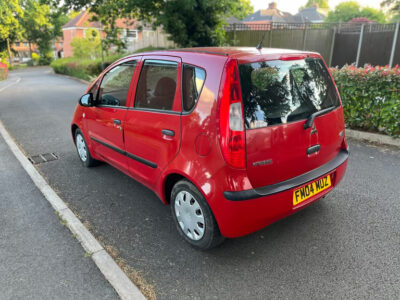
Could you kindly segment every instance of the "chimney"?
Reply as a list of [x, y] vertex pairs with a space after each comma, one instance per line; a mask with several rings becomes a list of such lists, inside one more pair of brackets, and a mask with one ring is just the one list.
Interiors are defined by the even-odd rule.
[[273, 2], [269, 3], [268, 9], [277, 9], [277, 3], [276, 2]]

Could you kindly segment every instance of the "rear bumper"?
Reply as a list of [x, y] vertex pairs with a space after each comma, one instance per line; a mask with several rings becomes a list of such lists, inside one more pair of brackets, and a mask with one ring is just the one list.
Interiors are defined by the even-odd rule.
[[[344, 176], [347, 166], [347, 159], [349, 155], [347, 151], [341, 151], [336, 158], [324, 165], [307, 173], [289, 180], [276, 184], [260, 188], [236, 192], [224, 192], [224, 196], [220, 199], [216, 214], [221, 233], [227, 237], [239, 237], [256, 231], [274, 222], [292, 214], [324, 196], [337, 186]], [[327, 174], [331, 175], [332, 186], [298, 205], [293, 206], [293, 193], [294, 189], [302, 186]]]
[[267, 196], [271, 195], [295, 188], [320, 177], [327, 174], [341, 165], [348, 159], [349, 154], [347, 150], [342, 150], [334, 159], [323, 165], [311, 171], [301, 175], [279, 183], [266, 186], [254, 189], [242, 191], [225, 191], [224, 196], [227, 200], [236, 201], [240, 201], [253, 199]]

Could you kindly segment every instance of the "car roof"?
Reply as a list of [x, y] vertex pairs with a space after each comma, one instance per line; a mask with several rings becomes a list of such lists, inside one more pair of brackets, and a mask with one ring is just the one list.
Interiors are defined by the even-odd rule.
[[239, 63], [246, 63], [267, 60], [279, 59], [283, 55], [307, 55], [317, 57], [321, 57], [319, 53], [301, 50], [284, 49], [276, 48], [270, 48], [266, 47], [259, 50], [255, 47], [196, 47], [194, 48], [184, 48], [178, 49], [160, 50], [137, 53], [128, 56], [120, 60], [120, 61], [137, 56], [141, 56], [152, 55], [161, 56], [165, 55], [176, 56], [189, 59], [200, 58], [196, 55], [199, 55], [203, 58], [214, 56], [213, 57], [218, 56], [222, 58], [232, 58], [237, 59]]
[[300, 50], [285, 49], [275, 48], [268, 48], [266, 47], [259, 50], [255, 47], [196, 47], [192, 48], [185, 48], [164, 50], [160, 50], [138, 53], [134, 55], [145, 55], [149, 54], [154, 55], [161, 55], [183, 53], [194, 53], [214, 55], [219, 55], [226, 56], [234, 58], [239, 58], [245, 56], [257, 56], [262, 55], [264, 56], [280, 54], [316, 54], [318, 53], [308, 51]]

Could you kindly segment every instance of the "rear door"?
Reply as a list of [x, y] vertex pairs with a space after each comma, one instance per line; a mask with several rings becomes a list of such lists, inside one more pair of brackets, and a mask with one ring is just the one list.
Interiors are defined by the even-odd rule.
[[[246, 129], [246, 146], [248, 175], [254, 188], [277, 183], [295, 177], [318, 167], [334, 158], [340, 150], [344, 125], [342, 111], [336, 89], [322, 59], [318, 58], [302, 58], [295, 60], [273, 60], [239, 65]], [[315, 118], [312, 128], [304, 128], [307, 118], [314, 113], [333, 106], [333, 110]]]
[[181, 68], [181, 59], [176, 57], [164, 56], [148, 56], [142, 58], [140, 73], [135, 90], [134, 102], [127, 112], [125, 126], [125, 145], [127, 154], [130, 159], [128, 161], [130, 173], [137, 179], [145, 184], [152, 186], [155, 184], [161, 172], [176, 155], [179, 151], [181, 134], [181, 93], [180, 88], [181, 76], [180, 72]]

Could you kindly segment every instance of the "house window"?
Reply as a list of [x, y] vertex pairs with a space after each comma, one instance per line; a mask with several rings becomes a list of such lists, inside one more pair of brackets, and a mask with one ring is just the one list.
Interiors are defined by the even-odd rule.
[[128, 38], [132, 38], [136, 39], [137, 37], [137, 31], [135, 30], [127, 30], [127, 36]]
[[20, 46], [20, 42], [15, 42], [15, 44], [18, 48]]

